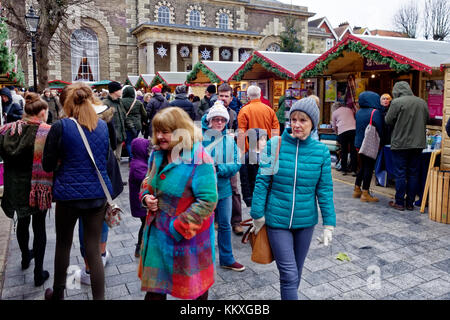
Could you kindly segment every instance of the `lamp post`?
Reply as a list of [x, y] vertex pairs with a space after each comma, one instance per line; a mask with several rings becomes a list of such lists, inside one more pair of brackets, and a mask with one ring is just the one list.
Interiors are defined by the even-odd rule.
[[31, 36], [32, 46], [33, 69], [34, 93], [35, 92], [37, 92], [37, 86], [36, 65], [36, 41], [35, 37], [37, 32], [38, 27], [40, 18], [38, 15], [36, 15], [35, 11], [31, 5], [28, 11], [28, 12], [25, 16], [25, 18], [28, 30]]

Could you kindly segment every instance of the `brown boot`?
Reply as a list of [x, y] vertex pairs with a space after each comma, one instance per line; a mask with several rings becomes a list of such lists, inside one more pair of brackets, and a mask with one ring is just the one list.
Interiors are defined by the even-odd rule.
[[362, 194], [361, 188], [359, 186], [355, 186], [353, 196], [353, 198], [360, 198]]
[[371, 196], [368, 190], [362, 190], [362, 194], [360, 200], [363, 202], [378, 202], [379, 200], [378, 198]]

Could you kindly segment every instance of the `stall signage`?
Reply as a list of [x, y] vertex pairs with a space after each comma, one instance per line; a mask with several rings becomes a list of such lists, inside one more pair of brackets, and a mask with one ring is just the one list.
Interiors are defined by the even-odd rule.
[[364, 58], [364, 70], [370, 71], [375, 70], [388, 70], [390, 69], [390, 65], [388, 64], [383, 64], [376, 61], [370, 59]]

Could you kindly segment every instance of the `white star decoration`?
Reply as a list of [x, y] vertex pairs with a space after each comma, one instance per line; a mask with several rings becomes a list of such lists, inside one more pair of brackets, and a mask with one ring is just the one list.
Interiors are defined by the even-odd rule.
[[201, 55], [203, 60], [209, 60], [211, 57], [211, 51], [207, 50], [207, 48], [205, 48], [202, 52], [201, 50]]
[[250, 53], [249, 51], [246, 51], [242, 52], [240, 57], [240, 61], [245, 61], [250, 57]]
[[163, 57], [167, 56], [167, 49], [163, 47], [163, 45], [160, 46], [162, 47], [157, 48], [157, 56], [158, 54], [161, 58], [165, 58]]

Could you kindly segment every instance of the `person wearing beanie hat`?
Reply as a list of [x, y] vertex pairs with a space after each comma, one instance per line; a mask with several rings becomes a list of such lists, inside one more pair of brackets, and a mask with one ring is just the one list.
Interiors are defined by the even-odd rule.
[[152, 86], [151, 92], [154, 93], [161, 93], [162, 91], [162, 84], [159, 84], [157, 85], [153, 87]]
[[114, 94], [113, 93], [118, 91], [122, 89], [122, 87], [120, 83], [115, 81], [113, 81], [108, 84], [108, 90], [110, 94]]
[[231, 237], [232, 225], [231, 225], [233, 205], [233, 191], [231, 182], [231, 178], [236, 175], [240, 168], [240, 158], [238, 149], [233, 137], [227, 134], [227, 124], [230, 118], [227, 110], [222, 101], [217, 101], [209, 110], [208, 114], [202, 116], [203, 145], [214, 161], [217, 179], [218, 201], [215, 213], [215, 221], [218, 225], [219, 264], [223, 268], [235, 271], [244, 271], [246, 267], [236, 261], [233, 255]]
[[107, 97], [101, 102], [114, 110], [113, 121], [114, 126], [116, 135], [116, 144], [115, 155], [118, 161], [120, 162], [122, 151], [122, 144], [126, 139], [126, 133], [125, 124], [126, 112], [123, 106], [121, 101], [122, 93], [122, 86], [117, 82], [113, 81], [108, 84], [108, 90]]
[[206, 116], [206, 119], [209, 124], [210, 129], [212, 125], [212, 123], [211, 119], [215, 117], [222, 117], [226, 119], [226, 121], [225, 126], [229, 121], [229, 114], [227, 110], [221, 101], [216, 101], [216, 102], [210, 110]]
[[250, 213], [254, 220], [253, 225], [256, 235], [265, 224], [266, 230], [280, 276], [280, 291], [282, 300], [297, 300], [303, 266], [309, 249], [315, 227], [319, 220], [319, 207], [322, 218], [323, 228], [321, 241], [327, 247], [331, 241], [334, 228], [336, 224], [336, 216], [333, 199], [333, 186], [330, 153], [327, 146], [319, 141], [312, 139], [311, 130], [317, 127], [319, 120], [319, 111], [314, 98], [304, 98], [294, 104], [289, 114], [290, 128], [285, 129], [281, 137], [277, 136], [270, 139], [261, 155], [260, 166], [255, 185]]
[[175, 99], [169, 103], [169, 106], [179, 107], [180, 108], [187, 112], [193, 121], [195, 120], [195, 115], [193, 103], [189, 101], [187, 93], [187, 86], [185, 85], [181, 85], [176, 87], [175, 92]]

